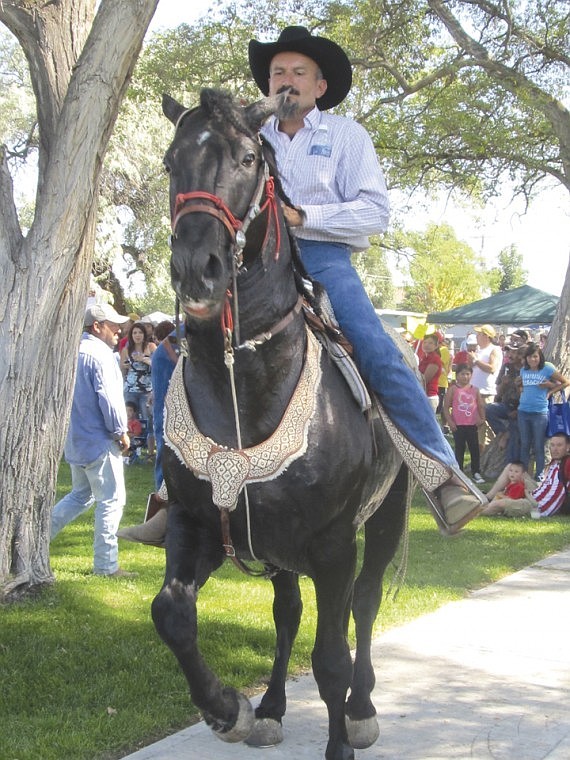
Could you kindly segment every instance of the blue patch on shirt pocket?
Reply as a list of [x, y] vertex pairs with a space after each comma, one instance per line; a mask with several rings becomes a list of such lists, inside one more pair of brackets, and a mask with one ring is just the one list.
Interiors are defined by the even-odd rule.
[[311, 145], [310, 148], [309, 155], [314, 155], [326, 157], [330, 157], [332, 152], [332, 146], [328, 145]]

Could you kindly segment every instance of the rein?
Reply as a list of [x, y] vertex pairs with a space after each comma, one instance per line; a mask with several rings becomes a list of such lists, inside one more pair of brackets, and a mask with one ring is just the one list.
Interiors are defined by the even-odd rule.
[[[234, 350], [245, 348], [256, 351], [257, 346], [267, 342], [274, 336], [286, 328], [302, 310], [304, 300], [300, 294], [292, 309], [277, 323], [268, 331], [258, 335], [235, 348], [233, 346], [233, 317], [230, 302], [231, 294], [228, 290], [221, 317], [221, 325], [224, 338], [224, 360], [229, 373], [236, 432], [237, 448], [242, 449], [241, 427], [239, 420], [239, 410], [235, 383], [234, 366]], [[225, 554], [244, 573], [251, 576], [271, 577], [273, 570], [266, 568], [262, 571], [254, 571], [236, 556], [230, 532], [229, 508], [220, 508], [222, 535], [222, 542]], [[250, 506], [247, 485], [243, 485], [246, 512], [248, 547], [254, 561], [263, 562], [256, 557], [252, 544], [250, 512]]]

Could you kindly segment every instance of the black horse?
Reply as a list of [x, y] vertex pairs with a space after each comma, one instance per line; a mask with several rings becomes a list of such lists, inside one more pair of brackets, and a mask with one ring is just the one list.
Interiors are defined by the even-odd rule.
[[[164, 451], [164, 471], [169, 497], [165, 581], [151, 608], [158, 633], [176, 655], [189, 684], [192, 699], [220, 739], [263, 745], [282, 741], [281, 722], [286, 708], [285, 683], [287, 666], [302, 612], [297, 574], [304, 573], [315, 582], [318, 622], [312, 660], [314, 675], [329, 715], [328, 760], [354, 759], [353, 747], [369, 747], [378, 737], [377, 715], [370, 698], [375, 680], [370, 658], [371, 630], [381, 602], [383, 572], [395, 553], [403, 527], [410, 482], [408, 473], [379, 420], [372, 424], [358, 407], [341, 374], [309, 332], [299, 306], [299, 262], [274, 191], [278, 185], [270, 152], [258, 137], [261, 124], [278, 106], [285, 94], [242, 108], [228, 94], [204, 89], [199, 107], [189, 110], [165, 95], [162, 111], [175, 126], [175, 137], [164, 159], [170, 178], [172, 283], [186, 317], [188, 353], [170, 386], [165, 429], [169, 442]], [[197, 594], [212, 572], [233, 552], [239, 560], [257, 558], [272, 570], [276, 635], [275, 659], [269, 685], [254, 715], [248, 699], [221, 684], [201, 656], [197, 642]], [[356, 530], [364, 524], [365, 542], [363, 565], [356, 581]], [[346, 640], [350, 609], [355, 619], [357, 646], [354, 664]]]

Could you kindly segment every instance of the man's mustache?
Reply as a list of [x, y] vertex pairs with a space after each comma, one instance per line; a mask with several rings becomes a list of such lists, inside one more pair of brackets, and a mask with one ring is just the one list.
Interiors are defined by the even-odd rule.
[[289, 85], [285, 85], [278, 89], [277, 94], [281, 94], [287, 91], [289, 95], [293, 95], [300, 96], [300, 92], [294, 88]]

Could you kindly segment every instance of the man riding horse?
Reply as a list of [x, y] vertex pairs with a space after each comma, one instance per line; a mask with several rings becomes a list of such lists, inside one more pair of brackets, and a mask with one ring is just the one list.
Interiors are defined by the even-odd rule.
[[[362, 376], [377, 395], [389, 417], [388, 431], [404, 460], [420, 484], [442, 534], [453, 535], [480, 513], [488, 500], [458, 468], [453, 451], [444, 436], [420, 384], [378, 318], [351, 261], [351, 253], [367, 248], [369, 235], [386, 231], [390, 211], [385, 181], [371, 139], [362, 126], [350, 119], [325, 112], [343, 101], [352, 86], [352, 68], [344, 50], [328, 38], [311, 35], [305, 27], [293, 26], [285, 28], [276, 42], [266, 44], [252, 39], [249, 46], [249, 62], [254, 79], [265, 96], [289, 91], [283, 107], [264, 124], [261, 133], [274, 149], [283, 188], [294, 205], [284, 207], [284, 214], [300, 248], [302, 260], [309, 274], [325, 286], [341, 329], [354, 347], [354, 356]], [[152, 521], [120, 531], [121, 538], [146, 543], [161, 543], [167, 519], [162, 511]]]

